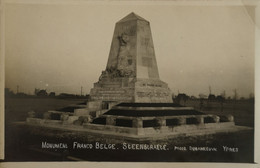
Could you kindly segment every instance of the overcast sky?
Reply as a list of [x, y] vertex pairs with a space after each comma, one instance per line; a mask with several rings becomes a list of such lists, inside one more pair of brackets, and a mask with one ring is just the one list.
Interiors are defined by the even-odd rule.
[[88, 93], [93, 86], [93, 83], [98, 81], [101, 71], [105, 69], [112, 39], [115, 23], [133, 11], [150, 22], [160, 78], [168, 84], [174, 94], [179, 92], [197, 96], [201, 93], [208, 94], [210, 85], [213, 94], [219, 95], [225, 89], [227, 96], [233, 96], [233, 90], [237, 89], [238, 94], [245, 97], [254, 92], [254, 31], [253, 10], [239, 6], [190, 6], [158, 5], [100, 5], [83, 3], [85, 4], [6, 4], [5, 13], [5, 53], [6, 86], [16, 92], [17, 84], [21, 92], [33, 94], [34, 88], [46, 89], [58, 93], [64, 92], [68, 93], [79, 94], [82, 86], [84, 94]]

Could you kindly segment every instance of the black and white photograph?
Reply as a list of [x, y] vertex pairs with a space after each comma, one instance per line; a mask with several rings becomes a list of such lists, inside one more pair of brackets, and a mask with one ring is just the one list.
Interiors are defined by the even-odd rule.
[[257, 83], [257, 48], [259, 32], [259, 1], [232, 1], [228, 3], [221, 1], [82, 1], [71, 0], [59, 1], [7, 0], [1, 2], [1, 88], [4, 94], [1, 95], [2, 121], [2, 163], [9, 162], [77, 162], [144, 163], [210, 163], [258, 165], [256, 158], [256, 133], [257, 115], [256, 111]]

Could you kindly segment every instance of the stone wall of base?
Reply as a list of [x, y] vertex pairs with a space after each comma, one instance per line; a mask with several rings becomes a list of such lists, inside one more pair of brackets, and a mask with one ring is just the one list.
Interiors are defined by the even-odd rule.
[[218, 129], [224, 129], [235, 125], [234, 122], [225, 122], [223, 123], [212, 123], [197, 125], [184, 125], [171, 127], [169, 126], [158, 127], [138, 128], [121, 127], [117, 126], [107, 125], [91, 124], [87, 123], [83, 125], [84, 128], [93, 130], [106, 131], [116, 133], [120, 133], [118, 134], [125, 133], [135, 135], [149, 135], [168, 134], [176, 134], [188, 132], [201, 130], [206, 132], [208, 130], [213, 131], [211, 130]]
[[26, 121], [28, 123], [40, 125], [44, 125], [44, 124], [48, 125], [46, 124], [55, 125], [62, 124], [62, 121], [60, 120], [54, 120], [46, 119], [32, 118], [27, 118]]
[[138, 129], [136, 128], [121, 127], [108, 125], [91, 124], [86, 123], [87, 124], [83, 124], [83, 127], [87, 129], [94, 130], [106, 131], [118, 133], [122, 133], [129, 134], [138, 135]]

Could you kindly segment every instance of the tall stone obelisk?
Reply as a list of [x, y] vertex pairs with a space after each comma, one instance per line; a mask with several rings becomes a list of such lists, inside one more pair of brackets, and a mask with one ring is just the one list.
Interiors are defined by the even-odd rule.
[[100, 100], [106, 102], [133, 102], [156, 103], [171, 103], [172, 101], [171, 92], [167, 84], [159, 79], [159, 74], [154, 49], [150, 26], [150, 23], [146, 20], [134, 13], [131, 13], [116, 23], [107, 65], [106, 70], [102, 72], [98, 82], [94, 84], [94, 87], [90, 93], [91, 100]]

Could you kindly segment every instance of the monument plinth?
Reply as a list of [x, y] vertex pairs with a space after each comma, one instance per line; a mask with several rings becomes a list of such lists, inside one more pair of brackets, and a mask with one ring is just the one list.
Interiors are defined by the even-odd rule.
[[172, 97], [171, 92], [166, 83], [160, 80], [154, 49], [151, 31], [149, 22], [134, 13], [132, 13], [116, 23], [107, 65], [105, 71], [102, 71], [99, 81], [95, 83], [93, 88], [90, 93], [90, 97], [92, 101], [113, 102], [131, 102], [154, 103], [172, 103]]

